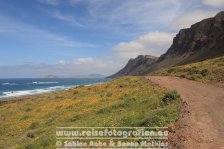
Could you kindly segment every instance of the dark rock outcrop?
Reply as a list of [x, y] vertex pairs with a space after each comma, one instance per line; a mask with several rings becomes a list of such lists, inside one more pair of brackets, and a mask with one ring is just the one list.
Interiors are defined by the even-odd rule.
[[126, 65], [125, 67], [115, 74], [109, 77], [111, 77], [112, 78], [120, 76], [129, 75], [139, 75], [141, 74], [146, 70], [144, 69], [155, 63], [158, 59], [158, 58], [153, 56], [147, 55], [139, 55], [138, 57], [134, 59], [130, 59]]
[[[176, 36], [173, 41], [173, 43], [166, 53], [159, 58], [159, 62], [167, 58], [172, 57], [180, 56], [184, 56], [183, 62], [198, 61], [219, 56], [224, 55], [224, 11], [223, 11], [219, 13], [213, 18], [211, 18], [205, 19], [193, 25], [189, 28], [180, 30], [180, 31]], [[189, 60], [186, 59], [189, 57]]]

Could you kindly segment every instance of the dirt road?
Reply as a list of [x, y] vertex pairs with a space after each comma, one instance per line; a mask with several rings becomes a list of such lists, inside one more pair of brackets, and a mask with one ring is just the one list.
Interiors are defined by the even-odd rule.
[[224, 88], [221, 88], [189, 80], [173, 77], [153, 76], [149, 76], [148, 79], [157, 84], [170, 90], [176, 90], [181, 96], [181, 97], [185, 102], [187, 106], [187, 114], [183, 114], [178, 121], [176, 125], [177, 129], [174, 135], [178, 136], [175, 141], [174, 145], [178, 148], [201, 149], [224, 149]]

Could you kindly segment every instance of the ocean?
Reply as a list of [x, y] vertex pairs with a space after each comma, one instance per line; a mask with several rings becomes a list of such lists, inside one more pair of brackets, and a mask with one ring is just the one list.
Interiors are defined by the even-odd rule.
[[101, 78], [38, 78], [34, 79], [28, 78], [30, 79], [0, 79], [0, 101], [2, 97], [3, 98], [16, 97], [28, 95], [32, 95], [46, 93], [52, 92], [61, 91], [74, 87], [81, 85], [86, 85], [95, 84], [97, 83], [109, 81], [109, 79]]

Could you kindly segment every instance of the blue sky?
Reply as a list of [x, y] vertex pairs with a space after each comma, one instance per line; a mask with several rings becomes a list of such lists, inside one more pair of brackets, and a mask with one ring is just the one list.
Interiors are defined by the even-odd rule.
[[128, 0], [15, 0], [0, 0], [0, 78], [21, 77], [42, 77], [49, 74], [54, 74], [63, 77], [71, 77], [95, 73], [109, 75], [123, 67], [129, 58], [133, 58], [141, 54], [148, 54], [158, 56], [165, 52], [171, 44], [173, 38], [179, 29], [188, 27], [192, 24], [205, 18], [213, 16], [224, 8], [224, 0]]

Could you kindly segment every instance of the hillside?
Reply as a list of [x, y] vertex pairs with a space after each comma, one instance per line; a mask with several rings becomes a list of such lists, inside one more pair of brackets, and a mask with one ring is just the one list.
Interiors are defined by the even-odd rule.
[[138, 57], [134, 59], [130, 59], [124, 68], [120, 70], [120, 71], [113, 75], [109, 76], [109, 78], [112, 78], [120, 76], [129, 75], [138, 75], [142, 74], [145, 70], [145, 68], [147, 68], [151, 66], [153, 64], [158, 60], [158, 58], [153, 56], [148, 55], [142, 56], [144, 55], [142, 55], [138, 56]]
[[61, 92], [17, 98], [17, 101], [13, 101], [8, 103], [0, 103], [0, 148], [13, 148], [30, 149], [34, 148], [55, 149], [55, 127], [63, 126], [80, 127], [100, 127], [145, 126], [166, 126], [178, 118], [181, 101], [179, 96], [174, 92], [168, 92], [149, 82], [146, 78], [136, 77], [122, 77], [109, 82], [88, 86], [81, 86]]
[[219, 86], [224, 87], [224, 57], [220, 57], [218, 58], [210, 59], [203, 61], [195, 63], [185, 65], [181, 66], [173, 67], [159, 70], [150, 74], [151, 75], [170, 76], [175, 76], [188, 79], [197, 81], [205, 83], [214, 84]]
[[[131, 73], [121, 73], [123, 69], [119, 72], [119, 76], [124, 75], [144, 75], [157, 70], [173, 66], [177, 66], [187, 64], [194, 62], [197, 62], [211, 58], [213, 58], [224, 55], [224, 10], [212, 18], [205, 19], [193, 25], [189, 28], [180, 30], [178, 34], [174, 37], [173, 42], [171, 46], [165, 54], [161, 55], [157, 61], [148, 65], [144, 65], [136, 67], [130, 62], [126, 65], [132, 68]], [[142, 67], [141, 71], [138, 70], [139, 67]], [[138, 58], [139, 62], [141, 60]], [[112, 75], [113, 77], [117, 75]]]

